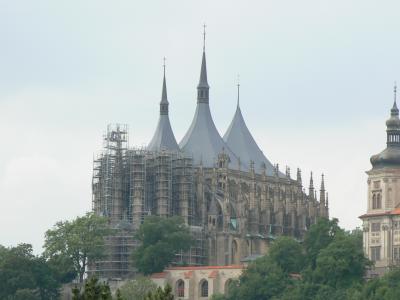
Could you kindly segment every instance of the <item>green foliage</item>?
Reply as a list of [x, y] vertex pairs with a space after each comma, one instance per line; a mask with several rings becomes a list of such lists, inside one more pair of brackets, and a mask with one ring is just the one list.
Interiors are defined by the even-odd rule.
[[344, 234], [344, 230], [338, 226], [338, 219], [329, 220], [325, 218], [321, 218], [317, 220], [317, 223], [310, 227], [305, 236], [303, 245], [306, 253], [307, 262], [312, 269], [314, 269], [316, 265], [316, 260], [319, 252], [330, 244], [336, 236]]
[[[362, 236], [359, 229], [350, 233], [346, 232], [338, 226], [338, 220], [319, 219], [308, 231], [302, 244], [289, 237], [280, 237], [272, 244], [268, 254], [252, 263], [243, 273], [236, 282], [230, 286], [225, 296], [215, 299], [236, 300], [240, 299], [259, 300], [334, 300], [338, 299], [353, 300], [370, 299], [363, 296], [363, 287], [365, 270], [370, 264], [363, 254], [362, 243]], [[376, 284], [369, 289], [370, 294], [378, 294], [378, 288]], [[391, 299], [400, 299], [400, 298], [387, 298]]]
[[333, 241], [325, 248], [321, 250], [317, 257], [316, 264], [316, 268], [314, 272], [314, 280], [319, 283], [327, 285], [333, 288], [347, 288], [363, 281], [363, 276], [369, 263], [368, 262], [363, 253], [362, 244], [360, 245], [358, 236], [346, 234], [335, 237]]
[[0, 299], [50, 299], [55, 299], [58, 297], [60, 284], [56, 279], [52, 270], [44, 258], [35, 256], [33, 254], [32, 246], [28, 244], [21, 244], [16, 247], [6, 248], [0, 246]]
[[56, 265], [60, 263], [62, 268], [66, 273], [59, 275], [64, 280], [70, 280], [73, 273], [79, 276], [80, 282], [82, 282], [86, 269], [89, 260], [95, 260], [103, 257], [105, 251], [104, 246], [104, 238], [109, 232], [106, 218], [101, 217], [92, 213], [88, 213], [82, 217], [78, 217], [72, 221], [58, 222], [53, 229], [48, 230], [45, 235], [44, 253], [46, 257]]
[[[116, 299], [119, 300], [123, 300], [124, 298], [122, 296], [120, 289], [117, 289], [116, 294]], [[126, 299], [128, 299], [127, 297]]]
[[122, 298], [127, 300], [134, 299], [142, 300], [147, 295], [151, 292], [155, 292], [157, 288], [157, 285], [147, 277], [141, 276], [137, 276], [134, 280], [130, 280], [126, 282], [122, 287], [121, 285], [120, 291]]
[[297, 273], [301, 271], [304, 264], [304, 259], [305, 259], [301, 245], [297, 241], [292, 238], [283, 236], [278, 238], [272, 245], [269, 251], [269, 255], [267, 256], [271, 263], [275, 263], [281, 268], [283, 272], [288, 273]]
[[90, 277], [85, 283], [83, 292], [76, 287], [75, 286], [72, 290], [73, 296], [73, 300], [112, 300], [112, 297], [109, 285], [105, 282], [101, 283], [99, 281], [96, 277]]
[[226, 295], [227, 299], [237, 300], [242, 299], [251, 300], [270, 299], [281, 294], [287, 286], [291, 284], [292, 280], [278, 265], [270, 260], [268, 256], [266, 256], [258, 259], [248, 267], [239, 278], [239, 284], [231, 284]]
[[211, 298], [211, 300], [224, 300], [227, 298], [222, 294], [213, 294]]
[[400, 299], [400, 269], [397, 268], [391, 271], [386, 274], [381, 278], [374, 279], [367, 282], [362, 291], [361, 296], [357, 299], [374, 300], [395, 300]]
[[144, 222], [140, 227], [137, 233], [136, 238], [140, 241], [140, 245], [133, 254], [133, 258], [135, 265], [141, 273], [146, 275], [163, 271], [164, 268], [169, 265], [174, 258], [176, 252], [180, 250], [185, 251], [189, 249], [193, 242], [189, 229], [184, 223], [182, 218], [178, 217], [167, 218], [163, 218], [155, 216], [151, 216], [146, 218]]
[[36, 290], [30, 289], [21, 289], [17, 290], [13, 297], [9, 297], [10, 299], [17, 300], [40, 300], [41, 298]]
[[157, 288], [156, 291], [152, 292], [149, 292], [147, 296], [143, 299], [146, 300], [174, 300], [174, 295], [172, 294], [172, 290], [171, 286], [167, 284], [163, 289], [160, 287]]

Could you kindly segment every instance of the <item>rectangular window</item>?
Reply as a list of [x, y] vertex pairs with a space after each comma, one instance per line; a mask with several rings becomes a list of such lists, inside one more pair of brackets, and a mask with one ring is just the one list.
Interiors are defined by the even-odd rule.
[[375, 246], [377, 247], [372, 247], [370, 248], [371, 252], [371, 259], [372, 261], [376, 261], [380, 260], [380, 251], [381, 247], [379, 246]]
[[380, 223], [372, 223], [371, 226], [371, 232], [379, 232], [380, 230]]
[[394, 247], [393, 250], [393, 260], [398, 261], [400, 261], [400, 247]]

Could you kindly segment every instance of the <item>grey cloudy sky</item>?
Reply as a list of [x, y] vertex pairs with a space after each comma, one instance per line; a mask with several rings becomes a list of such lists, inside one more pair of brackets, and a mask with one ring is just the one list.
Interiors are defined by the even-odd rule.
[[385, 125], [393, 99], [393, 80], [400, 80], [400, 1], [341, 0], [207, 1], [128, 1], [76, 0], [62, 1], [0, 0], [0, 212], [0, 245], [14, 245], [20, 242], [33, 243], [36, 251], [41, 251], [44, 232], [59, 220], [70, 219], [91, 209], [91, 179], [93, 154], [101, 149], [101, 136], [109, 122], [129, 123], [131, 145], [143, 146], [149, 142], [157, 122], [162, 79], [162, 57], [167, 56], [167, 78], [171, 123], [178, 141], [182, 138], [192, 119], [196, 101], [196, 85], [199, 77], [202, 45], [202, 23], [207, 23], [207, 58], [211, 108], [215, 123], [222, 135], [235, 112], [236, 78], [240, 73], [242, 111], [250, 130], [269, 159], [283, 167], [302, 168], [304, 184], [308, 186], [309, 172], [314, 171], [319, 188], [320, 173], [326, 173], [326, 185], [329, 192], [331, 216], [339, 218], [342, 225], [349, 229], [360, 225], [358, 218], [366, 209], [366, 171], [370, 168], [369, 157], [385, 147]]

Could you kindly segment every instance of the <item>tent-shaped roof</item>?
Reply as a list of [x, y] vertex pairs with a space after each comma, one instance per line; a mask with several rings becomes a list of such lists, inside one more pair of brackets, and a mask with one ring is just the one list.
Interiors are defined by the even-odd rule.
[[181, 150], [188, 154], [193, 156], [194, 164], [198, 164], [202, 163], [204, 167], [211, 167], [215, 166], [219, 154], [223, 152], [229, 156], [230, 159], [229, 168], [238, 168], [238, 159], [225, 143], [218, 132], [212, 118], [209, 106], [209, 86], [207, 81], [206, 58], [203, 50], [201, 71], [199, 83], [197, 89], [198, 90], [197, 105], [194, 117], [191, 126], [179, 144]]
[[179, 151], [179, 147], [177, 143], [171, 127], [168, 112], [169, 103], [167, 97], [167, 93], [165, 75], [165, 65], [164, 68], [164, 74], [162, 94], [162, 98], [160, 104], [160, 114], [158, 124], [155, 132], [153, 137], [151, 141], [147, 147], [148, 150], [153, 151], [167, 150], [172, 151]]
[[258, 146], [247, 127], [243, 117], [241, 111], [239, 104], [238, 105], [235, 114], [231, 123], [223, 138], [225, 142], [228, 146], [235, 154], [244, 164], [250, 165], [250, 161], [254, 161], [254, 168], [256, 173], [261, 173], [263, 169], [263, 165], [265, 164], [266, 170], [267, 175], [272, 176], [274, 175], [274, 168], [270, 161], [266, 157]]

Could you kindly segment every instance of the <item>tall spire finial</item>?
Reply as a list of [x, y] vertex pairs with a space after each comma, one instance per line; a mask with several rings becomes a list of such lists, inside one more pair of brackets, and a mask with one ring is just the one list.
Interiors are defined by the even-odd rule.
[[205, 51], [205, 46], [206, 32], [206, 25], [204, 22], [203, 27], [203, 51]]
[[165, 75], [166, 63], [166, 58], [164, 55], [163, 60], [163, 67], [164, 77], [165, 79]]
[[239, 107], [240, 101], [239, 103], [240, 99], [240, 76], [238, 73], [237, 78], [237, 107]]
[[208, 104], [209, 102], [209, 86], [207, 80], [206, 56], [205, 51], [205, 30], [206, 26], [204, 23], [203, 28], [204, 28], [203, 35], [203, 50], [201, 68], [200, 78], [199, 83], [197, 87], [197, 102], [200, 103], [204, 103]]
[[391, 114], [392, 118], [394, 115], [395, 117], [398, 116], [399, 112], [398, 108], [397, 107], [397, 84], [395, 80], [394, 85], [393, 91], [394, 95], [394, 101], [393, 106], [391, 110]]
[[165, 75], [166, 65], [166, 59], [167, 58], [163, 57], [163, 83], [162, 92], [162, 96], [160, 104], [160, 114], [163, 115], [168, 115], [168, 105], [169, 105], [167, 97], [166, 77]]

